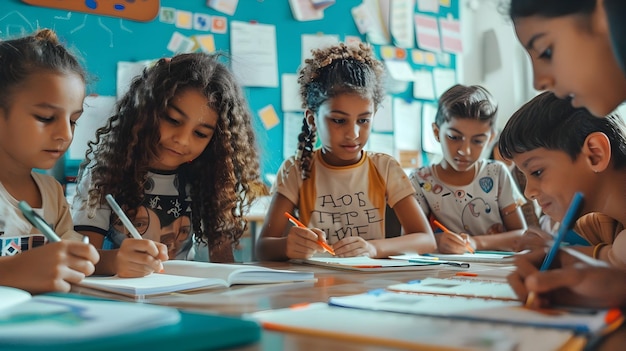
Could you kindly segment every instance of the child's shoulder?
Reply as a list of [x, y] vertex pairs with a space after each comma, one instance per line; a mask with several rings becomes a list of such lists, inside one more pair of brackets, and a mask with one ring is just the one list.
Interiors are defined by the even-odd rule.
[[380, 152], [372, 151], [365, 151], [365, 156], [376, 163], [390, 163], [388, 162], [396, 163], [400, 164], [399, 163], [394, 157], [388, 154]]
[[33, 171], [31, 174], [33, 178], [41, 190], [42, 189], [54, 189], [56, 190], [57, 188], [62, 190], [62, 185], [53, 177], [49, 175]]

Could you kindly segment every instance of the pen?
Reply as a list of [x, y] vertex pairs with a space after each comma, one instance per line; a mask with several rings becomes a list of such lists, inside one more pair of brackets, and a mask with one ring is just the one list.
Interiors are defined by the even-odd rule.
[[19, 209], [21, 210], [25, 218], [34, 226], [39, 229], [49, 242], [59, 242], [62, 240], [60, 238], [43, 218], [36, 213], [28, 203], [24, 201], [20, 201], [18, 204]]
[[[565, 214], [553, 243], [540, 268], [540, 271], [544, 271], [548, 269], [552, 263], [559, 249], [561, 243], [567, 233], [574, 225], [582, 209], [583, 201], [583, 196], [581, 192], [576, 192], [571, 200], [569, 208]], [[536, 297], [535, 291], [532, 291], [528, 294], [525, 306], [527, 307], [531, 307]]]
[[[285, 212], [285, 215], [291, 223], [298, 227], [304, 228], [308, 228], [306, 226], [288, 212]], [[320, 244], [323, 248], [326, 251], [332, 255], [335, 255], [334, 250], [328, 244], [324, 242], [320, 239], [317, 240], [318, 244]]]
[[111, 194], [106, 194], [105, 198], [111, 207], [113, 211], [117, 214], [120, 219], [133, 238], [138, 239], [143, 239], [133, 224], [130, 220], [122, 210]]
[[[445, 232], [452, 233], [449, 229], [448, 229], [442, 224], [438, 221], [437, 220], [433, 220], [433, 222], [435, 225], [436, 226]], [[475, 254], [475, 251], [467, 241], [465, 241], [465, 245], [467, 249], [470, 253]]]

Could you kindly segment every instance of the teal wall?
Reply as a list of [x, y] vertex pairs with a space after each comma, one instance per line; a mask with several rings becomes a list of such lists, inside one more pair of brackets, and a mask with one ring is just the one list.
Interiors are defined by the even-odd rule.
[[[172, 34], [176, 31], [188, 36], [208, 33], [178, 28], [171, 24], [162, 23], [157, 19], [150, 22], [137, 22], [110, 17], [31, 6], [16, 0], [1, 0], [0, 5], [0, 38], [12, 37], [25, 33], [30, 33], [38, 27], [53, 28], [66, 43], [82, 56], [88, 70], [94, 78], [89, 92], [104, 95], [115, 95], [116, 67], [118, 61], [135, 61], [158, 58], [173, 55], [166, 48]], [[362, 0], [339, 0], [324, 11], [324, 20], [301, 22], [294, 20], [287, 0], [241, 0], [234, 16], [225, 15], [206, 6], [206, 0], [161, 0], [161, 6], [211, 15], [225, 16], [228, 20], [251, 21], [276, 25], [279, 80], [282, 73], [295, 73], [300, 62], [301, 44], [300, 34], [337, 34], [342, 41], [346, 35], [358, 36], [365, 40], [358, 32], [351, 15], [351, 9], [360, 4]], [[283, 134], [282, 123], [266, 131], [256, 113], [261, 108], [271, 103], [282, 120], [280, 87], [274, 88], [246, 88], [245, 92], [255, 117], [254, 123], [261, 152], [262, 173], [275, 173], [282, 162]], [[217, 50], [229, 51], [230, 40], [229, 31], [224, 34], [214, 34]], [[442, 7], [438, 16], [444, 17], [448, 15], [458, 19], [458, 0], [452, 0], [451, 7]], [[68, 160], [66, 170], [73, 173], [78, 160]], [[412, 85], [406, 91], [395, 95], [412, 99]], [[450, 67], [455, 68], [457, 59], [452, 55]]]

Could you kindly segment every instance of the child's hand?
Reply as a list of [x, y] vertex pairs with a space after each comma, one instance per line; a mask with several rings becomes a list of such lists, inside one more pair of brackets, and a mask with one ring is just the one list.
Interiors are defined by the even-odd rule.
[[450, 232], [444, 232], [440, 234], [438, 245], [438, 250], [440, 253], [453, 254], [460, 254], [464, 253], [468, 251], [467, 246], [468, 242], [474, 248], [476, 245], [474, 241], [473, 245], [469, 235], [464, 233], [458, 234]]
[[117, 275], [121, 277], [140, 277], [145, 276], [154, 272], [161, 272], [163, 268], [162, 262], [168, 260], [168, 253], [167, 246], [161, 243], [146, 239], [138, 239], [128, 238], [123, 241], [116, 258], [116, 267]]
[[520, 251], [528, 249], [536, 249], [550, 246], [550, 244], [553, 239], [551, 235], [540, 229], [534, 228], [528, 228], [524, 233], [519, 239], [514, 251]]
[[333, 249], [337, 257], [353, 257], [357, 256], [376, 257], [377, 253], [376, 247], [366, 240], [358, 236], [349, 236], [342, 239], [333, 245]]
[[59, 242], [47, 244], [37, 248], [23, 252], [16, 256], [6, 257], [6, 267], [7, 271], [2, 273], [6, 281], [2, 280], [1, 285], [13, 286], [30, 292], [34, 294], [55, 291], [68, 292], [73, 284], [79, 283], [84, 277], [92, 274], [95, 270], [95, 265], [100, 259], [98, 252], [92, 245], [76, 241], [63, 240]]
[[290, 228], [290, 230], [287, 236], [287, 243], [286, 254], [289, 259], [305, 259], [310, 257], [319, 252], [324, 252], [324, 250], [318, 242], [318, 240], [326, 241], [324, 232], [316, 228], [303, 228], [294, 226]]
[[529, 290], [538, 294], [531, 307], [544, 307], [551, 304], [566, 305], [601, 308], [623, 306], [626, 301], [626, 272], [610, 267], [603, 262], [592, 259], [576, 251], [565, 248], [558, 252], [554, 268], [541, 272], [537, 268], [541, 263], [545, 254], [545, 250], [534, 250], [528, 254], [520, 255], [515, 258], [516, 270], [507, 277], [508, 282], [521, 300], [526, 300]]

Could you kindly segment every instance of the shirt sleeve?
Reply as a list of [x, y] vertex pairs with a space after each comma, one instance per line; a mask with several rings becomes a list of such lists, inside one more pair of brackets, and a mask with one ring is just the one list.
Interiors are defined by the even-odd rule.
[[500, 211], [504, 213], [505, 215], [512, 212], [517, 208], [525, 204], [526, 200], [515, 183], [513, 178], [507, 167], [499, 161], [494, 161], [494, 163], [499, 170], [499, 185], [498, 204]]
[[419, 174], [419, 169], [415, 169], [410, 175], [409, 179], [415, 191], [415, 195], [417, 200], [425, 215], [428, 216], [430, 213], [430, 207], [422, 189], [422, 184], [424, 183], [424, 179], [421, 178]]
[[106, 235], [109, 228], [111, 213], [111, 209], [107, 206], [101, 205], [94, 209], [87, 207], [88, 191], [91, 186], [91, 173], [86, 170], [77, 186], [76, 193], [74, 197], [71, 208], [71, 213], [74, 225], [74, 230], [79, 231], [91, 231]]
[[299, 201], [299, 190], [302, 182], [301, 177], [301, 173], [294, 157], [293, 156], [284, 161], [277, 173], [275, 182], [272, 187], [271, 194], [278, 193], [284, 196], [294, 204], [297, 206]]

